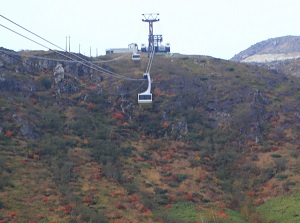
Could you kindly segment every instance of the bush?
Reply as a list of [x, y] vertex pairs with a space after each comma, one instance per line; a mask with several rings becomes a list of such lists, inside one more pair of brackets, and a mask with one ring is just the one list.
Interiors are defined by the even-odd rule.
[[100, 223], [107, 223], [109, 222], [106, 218], [102, 213], [99, 213], [87, 207], [82, 207], [79, 209], [80, 217], [81, 215], [80, 220], [83, 222]]
[[284, 174], [280, 174], [275, 177], [280, 180], [284, 180], [288, 178], [288, 175]]
[[188, 178], [189, 177], [185, 174], [176, 174], [176, 181], [180, 183], [181, 182], [182, 182]]
[[150, 154], [146, 153], [142, 153], [144, 154], [140, 154], [142, 155], [140, 156], [146, 160], [151, 160], [152, 159]]
[[50, 78], [46, 77], [42, 77], [40, 80], [40, 84], [46, 89], [47, 89], [47, 90], [51, 88], [52, 83]]
[[0, 191], [1, 191], [5, 188], [3, 187], [10, 186], [11, 185], [9, 181], [9, 178], [7, 177], [1, 177], [0, 180]]
[[291, 151], [290, 154], [290, 156], [294, 158], [298, 158], [299, 156], [299, 151]]
[[176, 182], [172, 182], [168, 184], [170, 185], [168, 186], [175, 188], [179, 187], [179, 184]]
[[4, 204], [3, 200], [1, 198], [0, 201], [0, 209], [4, 208], [5, 205]]
[[227, 66], [226, 71], [233, 72], [235, 69], [232, 67], [228, 67]]
[[44, 150], [44, 154], [47, 155], [53, 155], [62, 154], [66, 154], [68, 150], [66, 145], [68, 141], [67, 140], [57, 136], [50, 134], [45, 134], [39, 143], [39, 147], [43, 148]]
[[260, 183], [264, 183], [270, 179], [275, 176], [275, 170], [272, 168], [268, 168], [263, 170], [261, 175], [260, 178]]
[[292, 182], [290, 181], [285, 184], [288, 186], [295, 186], [296, 184], [296, 182]]
[[273, 158], [280, 158], [282, 156], [279, 154], [271, 154], [270, 156]]
[[278, 172], [283, 171], [286, 169], [286, 166], [288, 162], [289, 161], [285, 158], [279, 158], [275, 160], [276, 169]]
[[155, 188], [154, 190], [156, 195], [157, 194], [164, 194], [168, 192], [168, 191], [169, 190], [160, 188]]
[[91, 150], [92, 156], [95, 161], [104, 165], [105, 165], [109, 162], [112, 163], [116, 163], [117, 159], [118, 161], [119, 152], [120, 148], [116, 146], [114, 142], [107, 140], [94, 140], [88, 144]]

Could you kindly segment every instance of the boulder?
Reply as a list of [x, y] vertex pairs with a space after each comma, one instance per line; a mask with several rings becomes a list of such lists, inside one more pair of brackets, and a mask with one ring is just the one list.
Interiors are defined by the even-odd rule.
[[53, 71], [53, 72], [55, 79], [55, 83], [57, 84], [63, 80], [64, 78], [64, 73], [65, 75], [64, 69], [62, 65], [63, 64], [58, 63], [60, 64], [57, 64]]

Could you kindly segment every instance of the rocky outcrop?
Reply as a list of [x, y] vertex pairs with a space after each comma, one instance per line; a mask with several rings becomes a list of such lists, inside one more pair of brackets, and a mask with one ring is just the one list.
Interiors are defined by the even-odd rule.
[[255, 44], [245, 50], [234, 56], [231, 60], [234, 61], [248, 63], [256, 64], [262, 66], [275, 70], [278, 72], [293, 76], [300, 77], [300, 36], [284, 36], [286, 37], [281, 37], [269, 39]]
[[[54, 86], [54, 90], [57, 96], [66, 93], [72, 93], [80, 91], [81, 87], [78, 81], [79, 76], [89, 79], [94, 74], [94, 70], [83, 64], [89, 60], [89, 58], [85, 58], [80, 62], [68, 60], [59, 54], [59, 55], [54, 52], [28, 51], [15, 52], [11, 50], [0, 48], [0, 90], [19, 92], [27, 98], [31, 97], [38, 89], [44, 90], [44, 88], [49, 89]], [[21, 79], [18, 74], [24, 75]], [[48, 76], [51, 72], [53, 76]], [[34, 76], [39, 76], [39, 78], [34, 78]]]
[[241, 62], [252, 63], [268, 63], [278, 61], [291, 60], [300, 58], [300, 52], [295, 52], [297, 53], [291, 53], [283, 54], [285, 53], [279, 54], [261, 54], [253, 55], [242, 60]]
[[63, 64], [58, 63], [54, 69], [53, 73], [55, 78], [55, 83], [57, 84], [63, 80], [64, 78], [64, 73], [65, 75], [64, 69], [62, 65]]
[[[57, 81], [61, 80], [62, 68], [66, 74], [67, 73], [80, 76], [93, 74], [93, 70], [83, 65], [84, 62], [77, 62], [78, 58], [72, 60], [68, 60], [60, 54], [58, 55], [57, 53], [49, 51], [50, 52], [39, 52], [41, 51], [35, 52], [15, 52], [11, 50], [0, 48], [0, 69], [6, 67], [4, 66], [10, 67], [8, 66], [14, 67], [16, 73], [23, 73], [23, 74], [40, 72], [41, 71], [53, 71], [56, 75], [60, 75], [57, 80]], [[85, 61], [89, 61], [89, 57], [85, 57], [82, 59]], [[83, 57], [81, 54], [80, 57]]]
[[2, 90], [11, 91], [15, 91], [25, 93], [35, 92], [37, 87], [35, 82], [31, 79], [24, 79], [16, 78], [16, 76], [12, 75], [7, 75], [9, 74], [2, 72], [4, 73], [0, 73], [0, 89]]
[[300, 56], [300, 36], [285, 36], [283, 37], [273, 38], [255, 44], [243, 51], [234, 56], [231, 60], [239, 62], [251, 62], [262, 63], [283, 60], [299, 58]]

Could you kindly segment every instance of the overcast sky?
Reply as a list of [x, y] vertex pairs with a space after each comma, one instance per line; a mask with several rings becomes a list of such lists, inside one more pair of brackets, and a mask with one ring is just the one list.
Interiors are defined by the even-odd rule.
[[[141, 43], [148, 43], [148, 23], [142, 22], [142, 13], [159, 13], [159, 22], [154, 23], [154, 34], [163, 34], [164, 43], [171, 43], [171, 52], [185, 54], [207, 55], [228, 60], [241, 51], [258, 42], [271, 38], [289, 35], [300, 36], [300, 0], [186, 0], [182, 1], [168, 0], [68, 0], [6, 0], [1, 3], [0, 14], [59, 46], [64, 49], [66, 48], [66, 36], [70, 36], [71, 51], [78, 52], [80, 47], [80, 52], [89, 55], [91, 50], [93, 56], [100, 55], [104, 55], [107, 48], [125, 48], [131, 43], [137, 43], [140, 48]], [[48, 50], [41, 46], [15, 34], [0, 26], [0, 46], [18, 51], [27, 49], [31, 50], [35, 49]], [[35, 40], [51, 49], [57, 49], [12, 24], [0, 17], [0, 23]]]

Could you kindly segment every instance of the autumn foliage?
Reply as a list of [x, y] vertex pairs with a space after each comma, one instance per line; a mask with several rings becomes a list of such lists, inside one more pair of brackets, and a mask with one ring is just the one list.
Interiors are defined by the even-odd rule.
[[7, 213], [8, 217], [12, 219], [16, 219], [17, 218], [16, 213], [15, 211], [11, 211]]
[[24, 165], [27, 165], [27, 160], [23, 160], [20, 162]]
[[123, 205], [125, 204], [120, 203], [119, 201], [118, 204], [117, 202], [115, 206], [117, 210], [118, 209], [125, 209], [127, 208]]
[[64, 213], [66, 214], [70, 214], [72, 210], [76, 207], [76, 204], [72, 203], [69, 204], [61, 207], [60, 206], [59, 211], [65, 212]]
[[168, 209], [172, 208], [172, 204], [169, 204], [165, 206], [164, 209]]
[[95, 88], [95, 86], [93, 85], [91, 85], [89, 86], [88, 87], [89, 90], [94, 90]]
[[12, 135], [12, 131], [10, 130], [6, 130], [5, 135], [7, 137], [11, 137]]
[[83, 202], [86, 203], [90, 203], [94, 200], [90, 197], [84, 197]]
[[41, 199], [45, 202], [49, 201], [49, 197], [44, 197]]
[[219, 213], [220, 216], [225, 219], [228, 217], [226, 212], [224, 211], [226, 210], [220, 210]]
[[37, 99], [35, 98], [30, 98], [31, 105], [32, 104], [36, 104], [37, 103]]
[[91, 102], [90, 101], [87, 105], [87, 108], [90, 109], [94, 109], [96, 106], [96, 104]]
[[201, 170], [199, 170], [198, 180], [202, 181], [205, 180], [206, 176], [206, 175], [205, 171]]
[[123, 113], [117, 112], [113, 115], [113, 119], [118, 120], [122, 120], [126, 117], [122, 114]]

